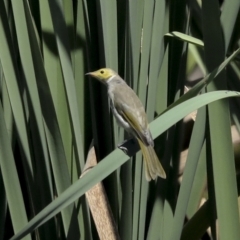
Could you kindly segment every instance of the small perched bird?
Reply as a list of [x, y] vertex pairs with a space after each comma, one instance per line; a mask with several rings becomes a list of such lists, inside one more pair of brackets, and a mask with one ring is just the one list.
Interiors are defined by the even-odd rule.
[[145, 161], [145, 173], [147, 181], [154, 179], [158, 176], [166, 178], [165, 172], [155, 152], [154, 148], [154, 142], [151, 133], [149, 129], [147, 117], [143, 106], [140, 100], [135, 93], [117, 73], [111, 69], [107, 68], [103, 68], [96, 71], [85, 74], [90, 75], [106, 85], [108, 89], [108, 94], [110, 101], [112, 111], [119, 125], [136, 138], [142, 151], [143, 156]]

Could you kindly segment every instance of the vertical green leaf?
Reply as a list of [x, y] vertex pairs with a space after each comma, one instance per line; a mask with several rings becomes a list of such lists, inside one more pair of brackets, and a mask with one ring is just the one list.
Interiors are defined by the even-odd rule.
[[[222, 100], [217, 102], [210, 104], [208, 108], [209, 114], [209, 125], [211, 148], [214, 184], [215, 190], [216, 204], [219, 228], [219, 237], [222, 239], [236, 239], [240, 238], [238, 209], [237, 196], [236, 173], [235, 171], [233, 150], [231, 138], [229, 109], [228, 100]], [[208, 71], [211, 71], [224, 60], [225, 54], [224, 43], [219, 16], [220, 15], [218, 2], [214, 0], [212, 2], [203, 0], [203, 36], [205, 44], [205, 58]], [[215, 82], [210, 83], [208, 87], [208, 91], [213, 91], [219, 89], [226, 89], [226, 73], [225, 71], [216, 78]]]
[[[0, 134], [1, 132], [0, 141], [0, 149], [1, 147], [0, 156], [0, 160], [1, 172], [6, 193], [7, 200], [14, 231], [16, 233], [25, 225], [26, 225], [28, 221], [24, 204], [22, 192], [15, 163], [14, 158], [11, 147], [10, 138], [9, 138], [4, 118], [4, 114], [1, 103], [0, 105]], [[23, 239], [32, 239], [28, 236]]]

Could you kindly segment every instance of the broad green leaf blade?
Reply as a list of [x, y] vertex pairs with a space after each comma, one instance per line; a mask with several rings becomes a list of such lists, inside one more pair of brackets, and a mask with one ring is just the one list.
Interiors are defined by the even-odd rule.
[[[0, 156], [0, 160], [1, 172], [5, 189], [9, 209], [14, 231], [15, 233], [19, 231], [28, 221], [24, 204], [22, 192], [15, 163], [11, 145], [6, 126], [5, 122], [3, 109], [1, 103], [0, 105], [0, 149], [1, 147]], [[23, 239], [31, 239], [31, 236], [28, 236]]]
[[227, 52], [230, 42], [235, 24], [239, 24], [235, 22], [239, 13], [240, 1], [236, 0], [229, 0], [224, 2], [222, 11], [221, 16], [221, 23], [223, 31], [224, 38], [225, 44], [225, 51]]
[[[169, 239], [170, 235], [171, 237], [172, 229], [166, 226], [165, 225], [166, 221], [168, 223], [172, 223], [173, 221], [173, 215], [172, 206], [171, 206], [169, 201], [165, 201], [164, 204], [164, 209], [163, 214], [164, 212], [164, 218], [162, 219], [161, 224], [164, 224], [164, 228], [163, 229], [162, 227], [163, 231], [157, 233], [157, 238], [160, 234], [161, 237], [161, 240]], [[156, 234], [156, 230], [155, 228], [155, 232]], [[150, 240], [149, 238], [148, 240]]]
[[[136, 38], [136, 29], [140, 30], [139, 28], [133, 27], [133, 23], [129, 18], [129, 29], [131, 37], [130, 40], [132, 57], [129, 62], [133, 61], [133, 71], [138, 71], [138, 65], [137, 67], [133, 59], [139, 59], [139, 73], [134, 72], [133, 74], [135, 78], [133, 83], [133, 87], [136, 91], [140, 99], [144, 106], [146, 106], [147, 87], [148, 81], [148, 72], [152, 31], [153, 19], [154, 5], [154, 1], [139, 1], [143, 7], [139, 15], [134, 10], [135, 7], [131, 3], [132, 12], [132, 16], [130, 15], [131, 19], [136, 18], [142, 19], [142, 22], [135, 22], [141, 27], [141, 31], [139, 36], [141, 41], [141, 46], [139, 39], [136, 45], [132, 38]], [[145, 194], [148, 190], [148, 186], [142, 182], [144, 171], [142, 159], [142, 155], [137, 153], [135, 160], [134, 190], [133, 203], [133, 213], [132, 234], [130, 238], [135, 239], [139, 239], [144, 236], [144, 233], [139, 236], [139, 231], [144, 231], [145, 229], [140, 229], [142, 225], [145, 225], [146, 203], [147, 199]], [[139, 74], [138, 79], [135, 77]], [[138, 45], [139, 49], [136, 49]], [[139, 214], [144, 214], [142, 216]]]
[[[230, 123], [229, 119], [225, 120], [222, 116], [230, 113], [224, 108], [225, 103], [223, 101], [223, 105], [215, 105], [209, 106], [209, 113], [210, 111], [213, 117], [210, 120], [211, 147], [212, 151], [214, 179], [218, 219], [219, 221], [219, 226], [220, 236], [222, 236], [222, 239], [228, 239], [230, 234], [232, 239], [240, 238], [239, 225], [238, 205], [237, 198], [237, 187], [236, 183], [234, 158], [232, 144], [231, 140]], [[226, 189], [224, 188], [228, 189], [223, 193], [222, 189]], [[215, 122], [218, 121], [218, 124]]]
[[146, 2], [145, 0], [143, 19], [143, 23], [141, 41], [141, 53], [140, 70], [138, 82], [138, 96], [143, 104], [145, 105], [146, 101], [147, 91], [148, 81], [149, 61], [150, 57], [151, 41], [152, 31], [153, 21], [154, 5], [154, 1], [152, 1]]
[[228, 91], [215, 91], [207, 93], [206, 93], [192, 98], [176, 106], [156, 119], [150, 124], [150, 128], [154, 139], [165, 131], [174, 124], [180, 120], [185, 116], [189, 114], [195, 110], [210, 103], [219, 99], [222, 99], [230, 97], [236, 97], [240, 96], [240, 92]]
[[206, 172], [206, 142], [204, 142], [201, 153], [196, 172], [192, 186], [191, 194], [190, 194], [187, 212], [186, 214], [188, 218], [189, 219], [193, 216], [198, 209], [201, 202], [202, 197], [205, 190], [207, 177]]
[[[132, 211], [133, 206], [132, 191], [132, 161], [128, 161], [121, 167], [120, 176], [121, 183], [122, 189], [121, 207], [122, 205], [119, 223], [119, 230], [120, 238], [123, 239], [131, 239], [132, 233], [132, 223], [133, 219], [132, 215], [133, 209]], [[138, 205], [138, 203], [139, 202], [133, 203]]]
[[188, 155], [186, 164], [183, 175], [183, 179], [181, 185], [179, 193], [173, 221], [172, 229], [174, 229], [170, 238], [171, 240], [180, 239], [181, 235], [182, 227], [184, 223], [184, 219], [186, 215], [187, 208], [192, 187], [197, 167], [198, 161], [201, 151], [205, 137], [206, 111], [204, 107], [198, 110], [198, 114], [194, 125], [189, 147]]
[[[102, 32], [98, 31], [100, 42], [99, 48], [100, 52], [100, 67], [106, 66], [118, 71], [118, 53], [117, 48], [118, 44], [117, 25], [117, 2], [115, 1], [101, 0], [97, 5], [97, 11], [99, 22], [99, 24], [102, 28]], [[112, 115], [109, 114], [109, 105], [108, 98], [106, 94], [106, 89], [103, 89], [103, 103], [100, 116], [103, 122], [104, 128], [104, 132], [105, 146], [107, 146], [107, 152], [111, 151], [118, 143], [119, 135], [118, 127], [116, 121], [112, 121]], [[118, 189], [119, 181], [119, 176], [117, 171], [108, 177], [110, 178], [106, 181], [109, 181], [108, 186], [112, 188], [112, 193], [109, 197], [109, 200], [115, 219], [119, 219], [119, 193]], [[112, 125], [114, 132], [110, 131]], [[114, 136], [114, 141], [112, 140], [112, 136]]]
[[[88, 145], [92, 138], [91, 113], [90, 107], [90, 102], [88, 97], [89, 89], [89, 85], [84, 77], [87, 67], [87, 58], [86, 54], [87, 46], [86, 27], [85, 14], [84, 8], [83, 1], [78, 1], [77, 5], [77, 9], [75, 14], [76, 18], [75, 28], [76, 34], [75, 32], [74, 59], [74, 73], [76, 84], [77, 97], [79, 109], [80, 121], [80, 128], [82, 129], [83, 139], [83, 149], [85, 154], [89, 146]], [[91, 228], [92, 223], [89, 208], [86, 201], [81, 201], [82, 205], [78, 214], [78, 220], [80, 227], [81, 238], [85, 238], [90, 240], [93, 239], [92, 234]], [[78, 178], [76, 169], [74, 179]], [[73, 228], [73, 235], [75, 231]], [[72, 169], [74, 172], [74, 167]], [[68, 166], [71, 167], [71, 165]]]
[[164, 191], [164, 187], [167, 185], [162, 183], [164, 182], [162, 181], [158, 181], [158, 183], [154, 186], [157, 190], [155, 196], [151, 217], [148, 230], [147, 233], [147, 240], [156, 239], [163, 239], [163, 233], [165, 217], [164, 219], [163, 215], [165, 214], [169, 217], [169, 221], [172, 221], [171, 215], [172, 217], [172, 212], [169, 208], [170, 211], [164, 213], [163, 211], [164, 209], [164, 204], [166, 204], [165, 207], [165, 211], [167, 210], [166, 206], [168, 205], [168, 202], [163, 200], [161, 195]]
[[149, 78], [144, 81], [148, 80], [148, 84], [147, 101], [146, 109], [149, 121], [153, 121], [151, 120], [155, 118], [154, 117], [156, 102], [157, 95], [160, 94], [157, 92], [157, 88], [159, 81], [159, 76], [162, 63], [164, 55], [164, 48], [163, 39], [165, 23], [164, 21], [166, 8], [165, 3], [164, 1], [157, 1], [154, 6], [153, 25], [150, 54], [149, 59], [150, 57], [149, 65], [151, 66], [146, 65], [149, 67], [149, 73], [148, 77]]
[[[187, 42], [180, 41], [173, 39], [169, 39], [169, 66], [168, 87], [168, 105], [173, 103], [183, 95], [184, 91], [186, 75], [186, 68], [187, 52], [188, 46]], [[177, 182], [179, 165], [179, 161], [178, 161], [181, 150], [182, 143], [178, 140], [181, 139], [182, 131], [182, 121], [174, 126], [168, 131], [167, 142], [165, 153], [165, 157], [169, 167], [171, 166], [171, 169], [167, 169], [168, 174], [168, 178], [165, 195], [170, 206], [174, 207], [177, 197], [173, 192], [177, 192], [178, 186]], [[170, 19], [170, 31], [177, 31], [182, 32], [187, 34], [189, 31], [189, 26], [190, 12], [185, 10], [187, 9], [186, 2], [181, 3], [177, 1], [170, 5], [170, 14], [173, 14]], [[172, 213], [169, 213], [168, 208], [164, 212], [169, 215], [164, 215], [164, 228], [162, 236], [164, 236], [163, 239], [169, 239], [171, 232], [167, 226], [171, 226], [173, 221], [172, 217]], [[169, 206], [165, 204], [164, 208]]]
[[180, 40], [186, 42], [199, 46], [203, 47], [204, 45], [203, 41], [201, 40], [186, 34], [179, 32], [173, 31], [175, 32], [168, 33], [164, 35], [167, 37], [172, 37]]
[[142, 159], [142, 155], [140, 152], [136, 154], [135, 161], [135, 166], [134, 185], [134, 190], [133, 203], [134, 201], [133, 208], [133, 222], [132, 239], [136, 240], [138, 239], [139, 225], [139, 217], [140, 211], [141, 197], [142, 177], [142, 176], [144, 172]]
[[118, 72], [118, 60], [117, 55], [118, 57], [117, 46], [118, 42], [117, 41], [117, 19], [116, 17], [117, 13], [116, 2], [114, 1], [102, 0], [99, 3], [99, 9], [98, 15], [99, 13], [99, 18], [102, 22], [101, 21], [102, 26], [104, 26], [101, 33], [102, 34], [103, 42], [102, 50], [101, 48], [100, 50], [102, 58], [101, 60], [103, 65], [104, 63], [106, 66], [111, 68]]
[[0, 13], [1, 17], [0, 26], [0, 42], [1, 40], [0, 49], [0, 57], [4, 75], [6, 80], [6, 84], [11, 104], [17, 130], [19, 135], [18, 136], [20, 140], [22, 147], [24, 153], [26, 158], [26, 164], [29, 171], [29, 180], [31, 183], [33, 176], [33, 172], [31, 160], [30, 148], [27, 135], [26, 122], [24, 115], [24, 112], [21, 98], [20, 93], [18, 86], [18, 71], [17, 73], [15, 54], [14, 54], [11, 36], [4, 5], [2, 1], [0, 1]]
[[[82, 137], [80, 126], [79, 116], [79, 112], [77, 104], [76, 90], [74, 77], [71, 59], [70, 55], [70, 51], [69, 40], [66, 34], [67, 30], [66, 23], [63, 18], [63, 8], [60, 0], [54, 0], [49, 2], [50, 9], [53, 21], [54, 30], [56, 34], [56, 39], [58, 51], [60, 59], [66, 92], [68, 105], [69, 106], [70, 116], [74, 137], [74, 141], [76, 149], [77, 157], [80, 163], [81, 169], [83, 169], [84, 163], [84, 159]], [[80, 169], [77, 170], [80, 171]]]
[[[211, 152], [211, 156], [212, 162], [208, 161], [209, 166], [213, 167], [212, 176], [208, 174], [209, 198], [210, 204], [215, 200], [216, 212], [218, 219], [218, 232], [220, 240], [235, 239], [240, 239], [239, 218], [237, 196], [237, 190], [236, 175], [231, 134], [231, 125], [229, 103], [227, 100], [221, 100], [208, 105], [209, 124], [209, 130], [210, 136], [207, 135], [207, 140], [209, 140], [209, 148]], [[202, 9], [203, 11], [203, 34], [206, 66], [208, 71], [212, 71], [224, 60], [226, 50], [224, 49], [225, 45], [222, 32], [222, 28], [219, 16], [220, 16], [219, 2], [216, 0], [210, 1], [203, 1]], [[227, 82], [226, 71], [223, 71], [214, 82], [211, 82], [207, 88], [208, 91], [222, 90], [227, 88]], [[212, 178], [213, 180], [214, 189], [209, 185]], [[212, 230], [214, 238], [214, 227]], [[215, 198], [212, 193], [214, 190], [215, 196]]]
[[207, 75], [206, 72], [206, 67], [204, 62], [201, 56], [200, 51], [196, 45], [190, 44], [189, 45], [189, 53], [188, 53], [194, 60], [194, 65], [197, 64], [197, 65], [205, 77]]
[[[33, 47], [32, 49], [33, 57], [33, 61], [36, 73], [39, 92], [43, 116], [45, 132], [48, 146], [49, 153], [53, 171], [55, 183], [57, 190], [58, 196], [66, 189], [71, 185], [71, 180], [67, 164], [63, 143], [59, 127], [57, 120], [57, 117], [52, 98], [45, 70], [44, 68], [40, 50], [38, 45], [36, 36], [30, 21], [29, 26], [30, 30], [31, 30], [29, 34], [31, 43]], [[77, 212], [73, 205], [62, 211], [63, 223], [66, 237], [72, 235], [74, 230], [75, 238], [79, 233], [77, 218]], [[28, 16], [30, 19], [30, 13]]]
[[[141, 45], [140, 72], [138, 82], [138, 87], [139, 97], [147, 110], [147, 94], [149, 86], [149, 69], [150, 55], [152, 34], [154, 13], [155, 2], [151, 0], [149, 1], [144, 1], [143, 22], [141, 40]], [[145, 174], [142, 159], [142, 155], [137, 154], [136, 159], [135, 172], [142, 170], [142, 174], [135, 174], [135, 185], [136, 189], [140, 190], [138, 198], [136, 199], [137, 194], [135, 196], [134, 203], [137, 207], [134, 213], [134, 234], [133, 238], [137, 237], [136, 238], [140, 240], [144, 238], [145, 232], [146, 213], [147, 199], [149, 187], [145, 180]], [[151, 81], [155, 81], [158, 79], [151, 79]], [[135, 48], [134, 44], [131, 48]], [[155, 108], [155, 104], [151, 107]], [[151, 120], [153, 117], [151, 115]]]
[[127, 31], [128, 35], [124, 36], [126, 37], [126, 49], [127, 53], [126, 60], [127, 65], [125, 66], [127, 75], [128, 75], [131, 81], [129, 82], [132, 87], [135, 91], [136, 93], [138, 82], [139, 68], [139, 64], [141, 55], [140, 54], [142, 34], [142, 26], [144, 5], [144, 1], [142, 0], [138, 1], [134, 0], [135, 1], [127, 1], [126, 3], [128, 17], [127, 15], [127, 27], [125, 31]]
[[75, 31], [74, 27], [73, 27], [75, 23], [74, 14], [75, 8], [74, 10], [73, 2], [71, 1], [66, 0], [62, 0], [64, 17], [67, 26], [68, 26], [66, 34], [68, 35], [69, 43], [71, 54], [71, 58], [73, 65], [73, 70], [76, 70], [74, 69], [75, 65], [74, 50], [74, 45]]
[[130, 158], [118, 149], [117, 149], [109, 155], [95, 167], [80, 179], [77, 181], [60, 196], [49, 205], [34, 218], [28, 224], [20, 233], [16, 235], [11, 239], [20, 239], [24, 236], [32, 231], [39, 226], [40, 226], [51, 218], [55, 215], [61, 210], [76, 200], [97, 183], [104, 179], [104, 178], [110, 174], [128, 160]]
[[176, 101], [169, 106], [162, 114], [169, 110], [173, 107], [197, 95], [200, 91], [217, 77], [225, 68], [239, 53], [240, 52], [240, 48], [239, 47], [238, 49], [222, 63], [220, 64], [218, 68], [215, 69], [198, 83], [185, 94], [182, 96]]
[[[36, 174], [37, 181], [39, 181], [39, 189], [43, 196], [44, 201], [37, 208], [46, 204], [52, 199], [53, 195], [53, 188], [50, 174], [50, 170], [49, 159], [47, 151], [46, 140], [44, 132], [39, 96], [37, 89], [36, 80], [32, 58], [31, 48], [30, 41], [28, 37], [28, 30], [27, 21], [29, 20], [25, 14], [25, 8], [27, 8], [28, 3], [25, 4], [24, 1], [13, 1], [12, 4], [13, 10], [13, 14], [15, 19], [15, 23], [20, 55], [22, 68], [25, 78], [29, 96], [31, 102], [30, 111], [30, 126], [33, 136], [34, 151], [35, 155], [34, 156], [37, 160], [36, 162], [38, 169], [42, 169], [41, 174]], [[45, 194], [42, 193], [45, 191]]]
[[206, 201], [197, 212], [188, 222], [184, 227], [183, 230], [181, 237], [181, 240], [198, 239], [200, 239], [209, 226], [210, 224], [210, 205], [208, 201]]
[[[3, 181], [2, 176], [1, 174], [0, 179], [0, 191], [1, 195], [0, 204], [0, 227], [1, 229], [5, 229], [4, 228], [6, 221], [7, 206], [7, 202], [5, 190]], [[0, 233], [0, 239], [4, 239], [4, 235], [6, 230], [6, 227], [5, 230], [2, 230]]]
[[[89, 133], [91, 130], [91, 126], [90, 124], [91, 122], [89, 104], [89, 99], [87, 98], [89, 90], [89, 86], [86, 82], [86, 79], [83, 77], [87, 68], [86, 59], [86, 53], [85, 55], [86, 49], [86, 31], [84, 19], [84, 13], [83, 2], [79, 1], [77, 6], [76, 33], [75, 39], [74, 64], [75, 64], [74, 68], [74, 72], [76, 84], [77, 94], [79, 109], [81, 129], [85, 130], [81, 133], [85, 136], [83, 137], [84, 145], [84, 150], [86, 151], [88, 147], [85, 141], [90, 141], [91, 137]], [[83, 39], [83, 42], [79, 39]]]
[[[158, 85], [166, 83], [166, 79], [162, 79], [159, 77], [162, 66], [164, 55], [165, 50], [164, 45], [164, 35], [165, 29], [167, 22], [165, 21], [166, 17], [166, 13], [167, 9], [165, 1], [154, 1], [154, 9], [152, 18], [152, 25], [151, 44], [149, 60], [147, 64], [148, 75], [145, 81], [147, 81], [147, 90], [146, 111], [149, 121], [153, 120], [155, 116], [157, 98], [160, 94], [162, 102], [167, 102], [167, 89], [163, 88], [158, 91]], [[158, 188], [162, 181], [158, 181], [158, 184], [153, 185], [156, 188], [151, 188], [151, 185], [149, 185], [142, 190], [142, 202], [145, 204], [146, 211], [145, 211], [144, 215], [141, 215], [139, 227], [139, 236], [141, 239], [145, 239], [146, 234], [149, 233], [149, 229], [144, 229], [144, 227], [148, 221], [147, 217], [148, 213], [147, 208], [148, 210], [153, 203], [155, 208], [160, 207], [162, 211], [163, 205], [164, 193], [163, 188]], [[150, 229], [154, 232], [159, 232], [159, 228], [155, 229]], [[145, 180], [146, 179], [142, 179], [142, 184], [144, 187]], [[155, 142], [155, 148], [157, 148], [158, 142]], [[145, 4], [148, 4], [148, 1], [145, 1]], [[140, 206], [141, 210], [144, 206]], [[146, 195], [149, 198], [145, 198]], [[151, 214], [154, 214], [153, 210]], [[162, 94], [165, 90], [166, 92]], [[143, 202], [145, 200], [146, 202]]]
[[[32, 231], [36, 228], [40, 226], [54, 216], [60, 211], [83, 195], [84, 193], [92, 187], [114, 171], [123, 164], [130, 158], [118, 149], [116, 149], [109, 155], [104, 159], [95, 167], [87, 174], [76, 182], [71, 186], [62, 194], [55, 200], [50, 204], [29, 222], [21, 231], [11, 238], [12, 240], [19, 239]], [[152, 122], [150, 125], [151, 130], [153, 134], [153, 138], [155, 138], [165, 131], [174, 124], [180, 120], [185, 116], [195, 110], [203, 106], [212, 102], [223, 98], [234, 97], [240, 97], [240, 92], [222, 91], [217, 91], [215, 92], [207, 93], [193, 98], [177, 106], [166, 113]]]
[[19, 73], [17, 67], [16, 54], [14, 50], [13, 41], [10, 34], [10, 30], [6, 13], [4, 5], [2, 1], [0, 1], [0, 13], [1, 17], [0, 26], [0, 42], [1, 40], [0, 49], [0, 56], [1, 62], [3, 69], [3, 73], [5, 77], [8, 94], [12, 109], [12, 113], [14, 117], [14, 121], [17, 133], [17, 140], [19, 144], [23, 167], [23, 173], [25, 177], [26, 184], [25, 188], [27, 189], [26, 199], [28, 199], [30, 203], [30, 207], [29, 211], [33, 213], [34, 212], [33, 205], [33, 199], [35, 199], [34, 184], [33, 180], [34, 178], [33, 166], [31, 152], [31, 143], [29, 142], [27, 130], [27, 122], [24, 113], [25, 113], [22, 102], [21, 95], [18, 83], [19, 79]]
[[[164, 216], [162, 215], [167, 214], [170, 222], [172, 219], [172, 213], [166, 209], [164, 211], [164, 209], [167, 205], [166, 200], [165, 202], [161, 195], [163, 191], [166, 186], [166, 184], [162, 184], [162, 181], [158, 181], [157, 189], [161, 189], [158, 191], [160, 194], [160, 198], [157, 193], [154, 202], [151, 217], [149, 224], [149, 228], [147, 234], [147, 239], [149, 240], [158, 238], [159, 234], [161, 235], [161, 239], [162, 239], [165, 225], [163, 223], [165, 218], [162, 218], [161, 224], [159, 224], [159, 216]], [[168, 71], [168, 46], [166, 49], [164, 58], [161, 71], [159, 77], [159, 82], [158, 91], [159, 93], [157, 97], [158, 99], [156, 105], [157, 103], [156, 110], [158, 112], [163, 112], [167, 107], [168, 85], [167, 87]], [[160, 148], [166, 144], [166, 133], [164, 133], [160, 138], [159, 144], [157, 141], [155, 145], [156, 146], [157, 144], [158, 148]], [[166, 167], [166, 163], [163, 169], [167, 170]], [[161, 153], [165, 151], [165, 149], [162, 149]], [[165, 25], [169, 25], [166, 23], [165, 21]], [[166, 10], [167, 12], [167, 7]]]

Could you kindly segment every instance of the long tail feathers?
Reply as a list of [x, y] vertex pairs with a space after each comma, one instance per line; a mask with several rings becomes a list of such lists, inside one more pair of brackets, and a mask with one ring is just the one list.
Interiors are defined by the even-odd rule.
[[144, 158], [145, 168], [145, 172], [147, 181], [149, 181], [152, 179], [154, 180], [158, 176], [165, 179], [166, 178], [166, 174], [157, 156], [153, 147], [149, 145], [149, 146], [144, 145], [144, 143], [139, 140], [138, 141], [138, 142], [142, 151], [143, 156]]

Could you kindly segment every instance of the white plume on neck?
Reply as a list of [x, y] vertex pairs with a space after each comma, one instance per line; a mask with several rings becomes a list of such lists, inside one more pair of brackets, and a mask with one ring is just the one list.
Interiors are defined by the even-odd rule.
[[114, 75], [110, 77], [107, 81], [108, 84], [116, 75]]

